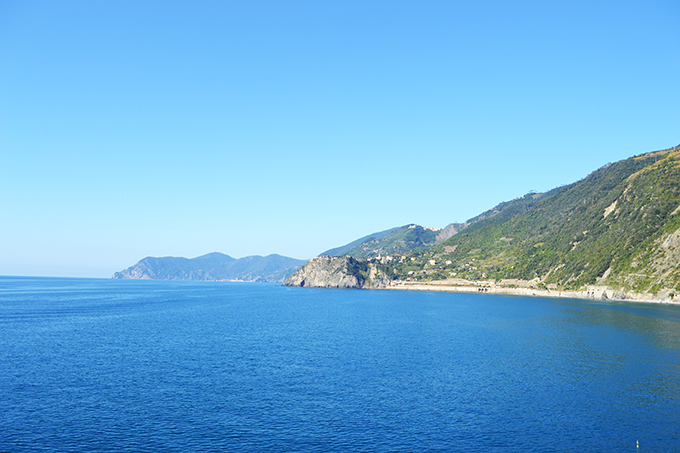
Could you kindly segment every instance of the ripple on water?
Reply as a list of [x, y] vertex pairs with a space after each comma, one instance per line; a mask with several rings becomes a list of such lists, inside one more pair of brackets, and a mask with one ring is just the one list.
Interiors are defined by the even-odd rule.
[[0, 279], [0, 428], [0, 451], [423, 451], [626, 451], [638, 441], [649, 451], [672, 451], [680, 442], [680, 313], [678, 307], [460, 294], [293, 289], [264, 284], [248, 284], [50, 279]]

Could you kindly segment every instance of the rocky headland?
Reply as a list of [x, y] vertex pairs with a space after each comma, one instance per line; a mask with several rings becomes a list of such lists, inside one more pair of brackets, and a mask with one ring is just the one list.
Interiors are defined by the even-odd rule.
[[313, 258], [300, 269], [288, 278], [284, 285], [289, 286], [326, 288], [385, 288], [390, 282], [382, 270], [364, 260], [358, 260], [349, 256], [336, 257], [326, 255]]

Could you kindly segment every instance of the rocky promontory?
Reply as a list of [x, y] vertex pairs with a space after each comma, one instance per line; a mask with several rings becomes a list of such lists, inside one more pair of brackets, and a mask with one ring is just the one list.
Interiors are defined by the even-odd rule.
[[365, 260], [358, 260], [349, 256], [336, 257], [324, 255], [312, 259], [287, 279], [285, 283], [286, 286], [334, 288], [381, 288], [389, 284], [389, 280], [383, 271], [378, 269], [375, 265], [369, 263]]

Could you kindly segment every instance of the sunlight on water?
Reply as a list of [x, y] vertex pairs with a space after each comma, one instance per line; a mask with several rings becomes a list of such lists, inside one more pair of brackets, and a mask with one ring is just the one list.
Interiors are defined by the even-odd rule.
[[680, 443], [680, 307], [480, 295], [286, 288], [268, 284], [253, 284], [10, 278], [0, 278], [0, 451], [600, 451], [674, 451]]

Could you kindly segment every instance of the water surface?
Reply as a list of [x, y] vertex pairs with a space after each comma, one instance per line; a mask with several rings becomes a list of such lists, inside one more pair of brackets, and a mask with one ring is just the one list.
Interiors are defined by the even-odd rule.
[[680, 434], [680, 306], [531, 298], [488, 295], [290, 288], [267, 284], [30, 278], [2, 277], [0, 287], [0, 451], [457, 451], [678, 451]]

